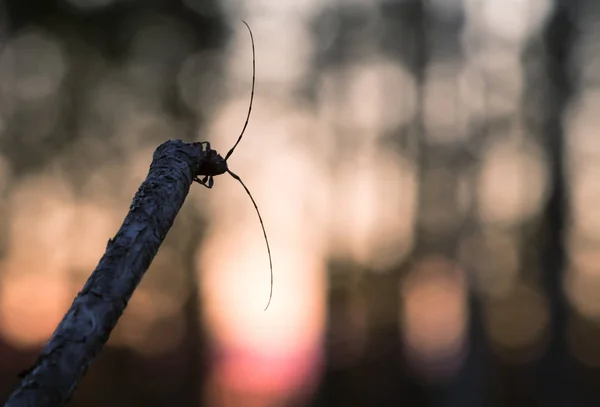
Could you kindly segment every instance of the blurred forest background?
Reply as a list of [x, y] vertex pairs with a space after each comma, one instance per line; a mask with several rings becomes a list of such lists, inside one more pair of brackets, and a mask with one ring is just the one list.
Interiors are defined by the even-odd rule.
[[125, 216], [134, 193], [146, 175], [155, 148], [165, 140], [208, 141], [223, 154], [233, 145], [243, 124], [250, 93], [252, 59], [250, 39], [241, 19], [248, 21], [256, 40], [257, 89], [248, 132], [228, 163], [248, 184], [263, 214], [274, 257], [275, 282], [272, 306], [263, 313], [269, 291], [268, 257], [256, 213], [240, 185], [227, 176], [218, 177], [212, 190], [194, 186], [170, 233], [104, 349], [78, 387], [71, 406], [595, 406], [600, 404], [600, 176], [600, 63], [600, 1], [591, 0], [0, 0], [0, 401], [5, 400], [18, 382], [17, 373], [29, 367], [95, 266]]

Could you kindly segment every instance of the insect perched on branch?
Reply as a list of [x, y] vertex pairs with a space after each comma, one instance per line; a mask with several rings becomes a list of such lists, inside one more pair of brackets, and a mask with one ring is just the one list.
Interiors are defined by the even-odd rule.
[[[242, 130], [236, 142], [224, 158], [211, 148], [210, 142], [203, 142], [193, 143], [194, 145], [199, 146], [202, 152], [201, 158], [197, 173], [193, 180], [194, 181], [208, 188], [212, 188], [214, 184], [213, 176], [221, 175], [227, 172], [242, 185], [251, 200], [258, 215], [267, 247], [270, 269], [270, 292], [268, 302], [265, 311], [269, 306], [272, 298], [273, 286], [273, 269], [270, 248], [266, 232], [262, 218], [257, 205], [250, 192], [239, 176], [231, 171], [228, 167], [227, 160], [232, 154], [242, 138], [247, 127], [252, 108], [255, 85], [255, 75], [256, 71], [255, 64], [255, 46], [252, 32], [247, 22], [243, 22], [249, 30], [252, 47], [252, 53], [253, 59], [252, 64], [253, 70], [250, 101], [246, 119]], [[198, 176], [203, 176], [202, 180]]]

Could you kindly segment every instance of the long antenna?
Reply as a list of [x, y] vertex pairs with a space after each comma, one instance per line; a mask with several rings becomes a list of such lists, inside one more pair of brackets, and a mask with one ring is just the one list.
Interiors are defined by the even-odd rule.
[[[248, 24], [242, 20], [242, 21], [246, 26], [250, 35], [252, 47], [252, 80], [250, 101], [246, 119], [241, 132], [236, 142], [228, 152], [225, 157], [225, 161], [230, 157], [242, 138], [247, 127], [251, 113], [254, 95], [256, 70], [255, 59], [255, 47], [253, 34]], [[268, 302], [265, 308], [267, 310], [271, 302], [273, 291], [273, 268], [270, 247], [261, 214], [255, 201], [249, 190], [238, 175], [227, 169], [228, 173], [241, 184], [250, 198], [259, 218], [266, 244], [268, 253], [270, 269], [270, 290]]]
[[233, 146], [228, 152], [225, 157], [225, 161], [230, 157], [237, 146], [241, 140], [247, 127], [252, 108], [253, 98], [254, 96], [256, 67], [255, 62], [255, 46], [254, 41], [253, 34], [249, 26], [246, 22], [242, 20], [242, 21], [246, 26], [250, 34], [251, 41], [252, 45], [252, 54], [253, 58], [252, 63], [253, 68], [252, 81], [251, 94], [249, 108], [247, 114], [246, 120], [244, 124], [243, 128], [236, 142]]
[[238, 180], [245, 190], [251, 199], [252, 202], [258, 215], [259, 219], [265, 239], [266, 244], [268, 252], [270, 267], [270, 292], [268, 302], [265, 308], [265, 311], [269, 306], [272, 298], [273, 288], [273, 270], [271, 254], [270, 248], [266, 232], [262, 218], [257, 205], [250, 192], [243, 182], [240, 177], [228, 169], [227, 171], [234, 179]]

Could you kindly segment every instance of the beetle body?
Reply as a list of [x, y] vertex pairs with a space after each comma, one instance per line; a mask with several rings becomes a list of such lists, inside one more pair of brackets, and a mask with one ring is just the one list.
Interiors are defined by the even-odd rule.
[[[199, 146], [201, 150], [201, 157], [195, 178], [193, 180], [208, 188], [212, 188], [214, 184], [213, 176], [215, 176], [223, 174], [229, 170], [227, 162], [222, 156], [212, 149], [209, 142], [200, 142], [198, 143], [192, 143], [196, 146]], [[198, 178], [203, 175], [202, 179]]]

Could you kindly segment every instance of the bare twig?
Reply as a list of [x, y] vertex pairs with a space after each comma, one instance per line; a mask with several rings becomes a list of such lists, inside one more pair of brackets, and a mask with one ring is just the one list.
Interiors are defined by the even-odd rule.
[[116, 236], [108, 242], [106, 252], [58, 326], [36, 362], [24, 375], [22, 382], [6, 402], [5, 407], [38, 406], [62, 406], [69, 400], [79, 381], [86, 371], [92, 360], [105, 344], [134, 291], [152, 261], [171, 226], [189, 191], [190, 185], [198, 170], [202, 156], [201, 149], [194, 145], [175, 140], [165, 142], [156, 149], [148, 175], [133, 199], [129, 212]]

